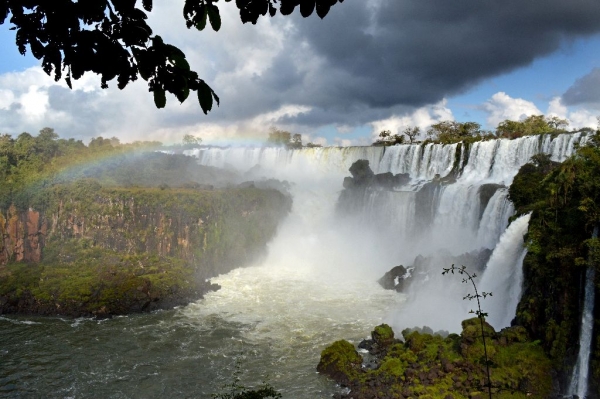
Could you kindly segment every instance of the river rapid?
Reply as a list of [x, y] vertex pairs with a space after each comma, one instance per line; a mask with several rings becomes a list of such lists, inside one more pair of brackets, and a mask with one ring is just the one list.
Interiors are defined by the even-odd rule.
[[315, 371], [321, 350], [336, 339], [346, 338], [359, 342], [376, 325], [380, 323], [390, 307], [401, 305], [402, 297], [367, 281], [331, 288], [332, 281], [323, 280], [318, 284], [303, 272], [279, 269], [288, 276], [283, 281], [266, 266], [236, 270], [214, 280], [223, 287], [196, 303], [174, 310], [100, 320], [33, 317], [0, 317], [0, 396], [30, 398], [210, 398], [212, 393], [224, 392], [223, 386], [233, 381], [234, 371], [239, 368], [242, 385], [253, 386], [266, 379], [287, 398], [326, 398], [336, 391], [335, 384]]

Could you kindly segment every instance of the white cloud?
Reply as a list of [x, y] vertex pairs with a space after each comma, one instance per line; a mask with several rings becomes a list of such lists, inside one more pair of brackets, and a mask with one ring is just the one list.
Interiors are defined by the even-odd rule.
[[536, 107], [534, 103], [520, 98], [513, 98], [503, 92], [498, 92], [482, 105], [481, 108], [482, 109], [489, 114], [486, 121], [489, 126], [496, 126], [501, 122], [505, 120], [521, 120], [529, 116], [542, 114], [542, 112]]
[[344, 139], [339, 137], [335, 137], [334, 140], [334, 145], [337, 146], [341, 146], [345, 147], [355, 145], [357, 144], [352, 140], [350, 139]]
[[550, 101], [548, 109], [546, 113], [547, 116], [556, 116], [563, 119], [567, 119], [569, 122], [569, 128], [579, 129], [585, 127], [595, 128], [597, 125], [597, 113], [585, 108], [579, 108], [571, 109], [562, 103], [563, 101], [561, 97], [555, 97]]
[[13, 92], [11, 90], [1, 89], [0, 90], [0, 109], [8, 109], [13, 102], [15, 101], [15, 97]]
[[379, 133], [383, 130], [391, 130], [393, 134], [401, 132], [408, 127], [419, 127], [424, 135], [429, 126], [444, 120], [454, 120], [453, 112], [446, 106], [447, 102], [445, 99], [438, 103], [426, 106], [417, 109], [405, 115], [394, 115], [388, 118], [372, 122], [372, 138], [377, 140]]
[[577, 129], [585, 127], [596, 128], [598, 125], [597, 114], [585, 109], [580, 109], [568, 113], [568, 119], [570, 123], [569, 127]]
[[317, 137], [308, 136], [308, 141], [307, 139], [306, 143], [312, 142], [310, 143], [322, 145], [323, 146], [327, 146], [328, 144], [327, 138], [319, 136]]
[[48, 108], [48, 95], [47, 91], [34, 85], [31, 85], [26, 93], [22, 94], [18, 100], [22, 107], [19, 111], [28, 121], [38, 122], [42, 119]]
[[566, 106], [562, 104], [561, 99], [560, 97], [555, 97], [550, 101], [548, 109], [546, 113], [547, 116], [555, 116], [563, 119], [567, 118], [568, 112], [568, 110]]

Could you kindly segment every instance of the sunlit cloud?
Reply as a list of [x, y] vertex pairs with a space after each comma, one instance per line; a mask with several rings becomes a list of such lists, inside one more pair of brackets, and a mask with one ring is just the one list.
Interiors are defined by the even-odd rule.
[[390, 130], [393, 134], [400, 133], [406, 128], [411, 127], [419, 127], [422, 132], [422, 139], [427, 128], [436, 123], [446, 120], [454, 120], [453, 112], [447, 106], [447, 102], [445, 99], [438, 103], [418, 108], [411, 112], [404, 115], [393, 115], [392, 117], [377, 121], [372, 122], [372, 138], [376, 139], [382, 130]]
[[542, 113], [533, 102], [518, 98], [513, 98], [503, 92], [498, 92], [482, 105], [481, 109], [488, 113], [487, 122], [488, 126], [496, 126], [501, 122], [505, 120], [521, 120], [529, 116], [542, 114]]

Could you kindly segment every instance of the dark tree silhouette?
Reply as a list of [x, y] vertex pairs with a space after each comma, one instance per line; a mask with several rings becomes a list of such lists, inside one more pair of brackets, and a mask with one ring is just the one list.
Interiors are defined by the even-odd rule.
[[[68, 86], [88, 72], [93, 72], [101, 76], [101, 88], [108, 88], [108, 82], [116, 78], [118, 88], [122, 89], [140, 76], [147, 82], [157, 108], [163, 108], [166, 103], [166, 92], [172, 93], [181, 103], [187, 99], [191, 91], [196, 92], [200, 106], [205, 114], [212, 109], [213, 101], [220, 102], [214, 90], [191, 69], [183, 52], [175, 46], [165, 43], [159, 35], [153, 35], [151, 27], [146, 23], [147, 13], [152, 11], [153, 0], [11, 0], [0, 0], [0, 25], [10, 17], [11, 30], [16, 30], [16, 44], [20, 53], [25, 54], [28, 48], [36, 59], [40, 60], [43, 70], [57, 81], [63, 77]], [[235, 0], [242, 22], [255, 24], [260, 16], [276, 16], [278, 5], [281, 15], [290, 15], [298, 5], [301, 15], [306, 18], [315, 11], [323, 19], [331, 7], [342, 0]], [[217, 0], [185, 0], [183, 10], [186, 26], [202, 30], [207, 26], [207, 20], [216, 32], [221, 28], [221, 19]]]

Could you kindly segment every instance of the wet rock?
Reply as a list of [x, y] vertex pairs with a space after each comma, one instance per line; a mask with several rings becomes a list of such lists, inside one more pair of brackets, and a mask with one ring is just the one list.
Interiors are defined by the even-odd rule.
[[412, 276], [412, 268], [408, 268], [408, 269], [401, 265], [399, 265], [386, 272], [384, 276], [377, 281], [385, 289], [391, 290], [395, 290], [398, 292], [403, 292], [408, 285]]

